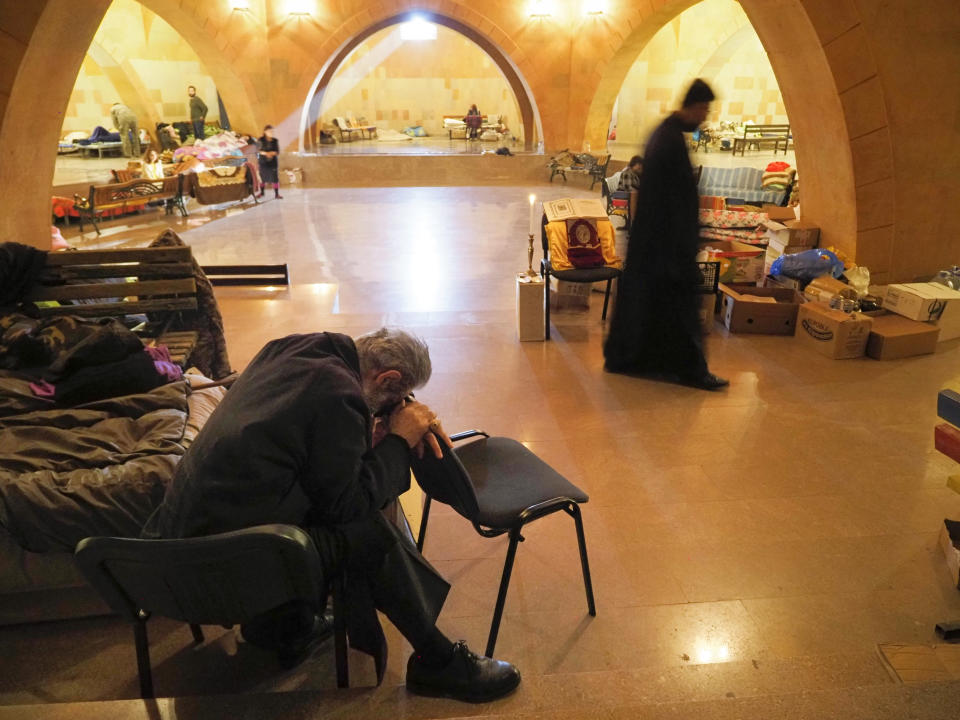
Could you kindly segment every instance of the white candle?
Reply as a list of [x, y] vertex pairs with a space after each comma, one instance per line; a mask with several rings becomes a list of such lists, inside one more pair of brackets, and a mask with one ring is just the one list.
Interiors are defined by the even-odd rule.
[[535, 236], [535, 216], [534, 209], [536, 197], [534, 194], [530, 194], [529, 197], [530, 214], [529, 221], [529, 233]]

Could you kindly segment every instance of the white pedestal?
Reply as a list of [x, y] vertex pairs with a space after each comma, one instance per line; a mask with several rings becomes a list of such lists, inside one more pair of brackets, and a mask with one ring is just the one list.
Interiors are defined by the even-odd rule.
[[545, 341], [544, 310], [545, 284], [540, 276], [528, 282], [529, 278], [524, 274], [519, 274], [516, 279], [517, 317], [518, 336], [520, 341]]

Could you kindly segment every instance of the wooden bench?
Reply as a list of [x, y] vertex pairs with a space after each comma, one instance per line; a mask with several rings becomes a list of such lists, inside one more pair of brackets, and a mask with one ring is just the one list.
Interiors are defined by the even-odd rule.
[[603, 183], [606, 175], [611, 156], [610, 154], [598, 157], [587, 154], [574, 155], [579, 163], [566, 166], [552, 161], [550, 165], [551, 172], [550, 179], [551, 184], [555, 175], [560, 175], [566, 183], [567, 180], [566, 173], [581, 174], [591, 178], [591, 191], [597, 182]]
[[734, 138], [733, 149], [733, 155], [737, 154], [738, 148], [742, 157], [748, 145], [755, 146], [759, 150], [764, 143], [773, 143], [775, 155], [779, 149], [780, 143], [783, 142], [784, 155], [786, 155], [790, 140], [790, 124], [769, 124], [767, 125], [745, 125], [743, 129], [743, 136]]
[[[31, 316], [73, 315], [88, 317], [121, 317], [151, 313], [151, 320], [135, 331], [143, 337], [145, 344], [165, 344], [169, 349], [173, 360], [185, 368], [197, 340], [197, 332], [173, 330], [182, 312], [198, 310], [196, 283], [193, 274], [192, 254], [190, 247], [174, 247], [54, 252], [47, 254], [46, 265], [38, 281], [25, 295], [22, 302], [22, 310]], [[64, 304], [73, 301], [80, 304]]]
[[177, 175], [154, 180], [137, 179], [126, 182], [98, 186], [91, 184], [87, 198], [78, 195], [74, 195], [74, 208], [78, 211], [80, 222], [80, 231], [83, 232], [83, 221], [85, 216], [90, 220], [99, 236], [100, 232], [97, 221], [97, 215], [102, 211], [109, 209], [139, 209], [152, 200], [167, 200], [166, 211], [170, 215], [175, 205], [179, 210], [182, 217], [187, 215], [182, 193], [183, 175]]

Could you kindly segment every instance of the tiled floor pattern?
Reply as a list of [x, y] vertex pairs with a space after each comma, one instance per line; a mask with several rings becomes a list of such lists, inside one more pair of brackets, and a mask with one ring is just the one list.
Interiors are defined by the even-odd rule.
[[[241, 368], [267, 338], [325, 328], [354, 334], [387, 323], [407, 327], [428, 339], [435, 376], [418, 396], [436, 408], [450, 430], [476, 426], [521, 440], [591, 494], [584, 515], [598, 605], [597, 618], [587, 617], [572, 523], [560, 516], [531, 525], [519, 552], [496, 654], [516, 662], [525, 676], [520, 692], [505, 701], [478, 707], [407, 697], [401, 686], [407, 649], [394, 631], [385, 686], [371, 691], [372, 669], [364, 656], [352, 655], [355, 690], [335, 692], [329, 647], [292, 673], [278, 673], [270, 658], [239, 642], [234, 632], [211, 628], [205, 646], [192, 649], [187, 628], [158, 619], [151, 629], [158, 693], [181, 698], [146, 707], [137, 703], [36, 705], [135, 698], [137, 693], [129, 628], [108, 618], [0, 630], [0, 704], [0, 717], [209, 717], [213, 707], [234, 717], [281, 718], [345, 717], [718, 718], [955, 718], [957, 684], [900, 687], [878, 658], [877, 643], [933, 643], [935, 622], [960, 619], [960, 594], [951, 584], [935, 541], [943, 517], [960, 518], [960, 497], [943, 486], [955, 466], [932, 449], [936, 391], [960, 378], [956, 342], [932, 356], [883, 363], [871, 360], [833, 361], [811, 354], [786, 337], [731, 335], [716, 327], [708, 340], [712, 369], [732, 379], [730, 390], [715, 394], [603, 373], [598, 294], [588, 313], [556, 313], [552, 342], [519, 344], [515, 339], [513, 274], [524, 267], [527, 187], [291, 190], [286, 198], [205, 220], [202, 210], [175, 224], [202, 262], [289, 262], [295, 285], [288, 290], [225, 289], [219, 292], [233, 364]], [[452, 635], [482, 646], [493, 607], [506, 541], [480, 539], [461, 518], [439, 508], [432, 519], [424, 553], [454, 585], [439, 624]], [[163, 219], [144, 216], [142, 225], [104, 237], [103, 244], [146, 241]], [[93, 235], [71, 241], [93, 247]]]

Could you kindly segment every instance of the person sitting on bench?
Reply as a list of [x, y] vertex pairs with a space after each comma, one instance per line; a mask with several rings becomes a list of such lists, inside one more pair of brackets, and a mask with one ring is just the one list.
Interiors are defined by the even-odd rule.
[[[427, 383], [432, 367], [426, 343], [402, 331], [385, 328], [355, 339], [331, 332], [287, 336], [267, 343], [239, 377], [183, 457], [161, 504], [144, 529], [144, 537], [176, 538], [201, 536], [269, 523], [295, 524], [305, 529], [316, 544], [327, 579], [345, 572], [350, 645], [374, 656], [379, 681], [386, 665], [386, 642], [375, 611], [380, 609], [415, 648], [407, 664], [406, 687], [413, 693], [482, 703], [506, 695], [517, 687], [521, 678], [514, 665], [473, 654], [463, 642], [452, 643], [435, 625], [449, 586], [418, 552], [411, 539], [380, 512], [409, 487], [411, 452], [441, 454], [441, 444], [451, 444], [434, 412], [412, 399], [411, 392]], [[302, 659], [328, 631], [319, 618], [301, 608], [282, 608], [241, 629], [249, 643], [286, 646], [287, 658]]]

